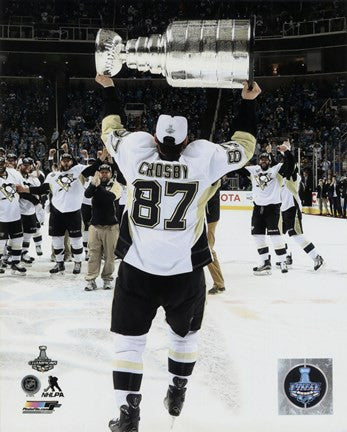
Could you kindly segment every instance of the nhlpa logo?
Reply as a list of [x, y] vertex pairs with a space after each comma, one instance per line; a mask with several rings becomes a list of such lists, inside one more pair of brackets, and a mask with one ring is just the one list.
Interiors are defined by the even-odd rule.
[[73, 176], [73, 174], [62, 174], [57, 178], [56, 182], [60, 185], [63, 190], [68, 191], [70, 188], [72, 184], [76, 179]]
[[62, 390], [58, 383], [58, 378], [53, 376], [49, 376], [48, 379], [48, 384], [47, 388], [45, 388], [41, 396], [42, 397], [64, 397], [63, 391]]
[[259, 173], [256, 177], [255, 175], [255, 179], [257, 183], [257, 187], [260, 187], [262, 191], [263, 190], [267, 187], [268, 183], [272, 180], [271, 174], [269, 173]]
[[14, 184], [7, 184], [5, 183], [0, 186], [0, 190], [2, 194], [6, 197], [1, 199], [6, 199], [10, 201], [11, 202], [13, 201], [15, 197], [16, 189]]
[[290, 383], [289, 392], [291, 397], [292, 397], [302, 404], [311, 404], [314, 400], [320, 396], [321, 392], [321, 387], [322, 383], [318, 382], [311, 382], [309, 374], [310, 374], [311, 368], [309, 367], [302, 367], [299, 369], [300, 375], [300, 381], [298, 382]]
[[171, 134], [175, 132], [174, 128], [173, 130], [173, 125], [170, 124], [166, 130], [165, 131], [169, 134]]

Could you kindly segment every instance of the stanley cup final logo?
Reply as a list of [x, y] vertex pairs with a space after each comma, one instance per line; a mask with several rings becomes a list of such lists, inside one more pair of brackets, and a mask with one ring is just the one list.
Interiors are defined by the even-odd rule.
[[279, 414], [284, 415], [329, 415], [333, 414], [333, 387], [332, 364], [332, 359], [326, 358], [303, 358], [299, 359], [279, 359], [278, 364], [278, 402]]
[[309, 374], [310, 374], [311, 368], [309, 367], [299, 367], [300, 377], [300, 381], [298, 382], [290, 383], [289, 390], [290, 395], [302, 404], [309, 404], [313, 402], [317, 398], [320, 396], [321, 392], [322, 382], [311, 382]]
[[52, 369], [57, 365], [57, 361], [49, 359], [46, 354], [47, 346], [39, 346], [39, 348], [40, 352], [38, 357], [34, 360], [28, 362], [28, 364], [32, 366], [32, 368], [40, 372], [46, 372]]

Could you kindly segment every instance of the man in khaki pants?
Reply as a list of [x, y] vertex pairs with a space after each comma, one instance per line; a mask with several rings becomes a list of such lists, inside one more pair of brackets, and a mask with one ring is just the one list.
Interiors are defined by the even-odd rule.
[[90, 223], [88, 244], [89, 252], [88, 271], [85, 279], [87, 282], [86, 291], [91, 291], [97, 289], [95, 280], [99, 275], [101, 264], [102, 254], [105, 261], [101, 276], [103, 280], [103, 289], [111, 289], [115, 264], [115, 247], [119, 234], [119, 225], [116, 216], [116, 200], [118, 200], [122, 189], [117, 181], [112, 179], [112, 169], [110, 165], [102, 163], [85, 192], [85, 196], [92, 199], [91, 219]]
[[225, 285], [224, 280], [218, 259], [216, 253], [214, 249], [215, 239], [215, 232], [220, 216], [220, 208], [219, 193], [220, 189], [219, 187], [215, 194], [208, 202], [206, 208], [206, 214], [208, 225], [208, 230], [207, 234], [208, 240], [208, 244], [212, 254], [213, 260], [208, 266], [209, 271], [213, 280], [213, 286], [208, 292], [208, 294], [217, 294], [225, 291]]

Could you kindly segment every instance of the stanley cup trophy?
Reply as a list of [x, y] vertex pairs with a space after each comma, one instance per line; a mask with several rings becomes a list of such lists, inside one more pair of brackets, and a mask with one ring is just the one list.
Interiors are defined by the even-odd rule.
[[252, 49], [254, 38], [254, 24], [249, 20], [231, 20], [176, 21], [170, 24], [164, 34], [153, 34], [147, 37], [141, 37], [124, 42], [118, 34], [110, 30], [99, 29], [96, 39], [96, 49], [95, 56], [97, 73], [103, 75], [114, 76], [120, 71], [124, 62], [130, 68], [162, 75], [166, 77], [168, 84], [175, 87], [243, 88], [242, 82], [246, 81], [253, 82], [253, 60]]

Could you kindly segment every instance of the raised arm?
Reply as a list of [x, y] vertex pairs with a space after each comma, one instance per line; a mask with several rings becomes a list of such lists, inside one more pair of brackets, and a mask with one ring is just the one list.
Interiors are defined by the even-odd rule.
[[103, 98], [104, 104], [102, 126], [102, 133], [101, 138], [106, 146], [108, 135], [114, 131], [125, 131], [124, 127], [121, 121], [121, 112], [120, 103], [117, 96], [114, 83], [112, 79], [104, 75], [97, 75], [95, 79], [103, 88]]
[[244, 82], [244, 87], [241, 94], [242, 100], [238, 114], [234, 122], [234, 133], [231, 138], [231, 141], [216, 146], [216, 149], [212, 157], [210, 167], [210, 178], [213, 182], [228, 172], [239, 170], [251, 159], [254, 153], [256, 141], [256, 133], [257, 129], [255, 107], [255, 99], [261, 92], [261, 90], [255, 81], [251, 91], [248, 87], [248, 83]]

